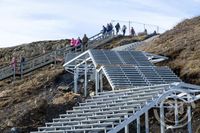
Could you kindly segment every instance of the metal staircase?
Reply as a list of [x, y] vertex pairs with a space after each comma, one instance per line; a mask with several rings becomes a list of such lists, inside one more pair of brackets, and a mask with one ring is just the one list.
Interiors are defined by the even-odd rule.
[[[137, 133], [140, 133], [141, 129], [140, 124], [140, 117], [145, 114], [145, 132], [149, 133], [149, 117], [148, 112], [151, 108], [156, 107], [160, 107], [160, 121], [162, 121], [161, 128], [161, 133], [164, 133], [165, 123], [163, 119], [164, 113], [163, 100], [166, 100], [166, 98], [173, 98], [178, 97], [182, 99], [188, 99], [187, 102], [190, 103], [199, 99], [200, 99], [200, 87], [198, 86], [182, 83], [173, 83], [171, 84], [166, 84], [150, 86], [133, 88], [112, 91], [100, 92], [99, 94], [88, 99], [83, 103], [79, 103], [79, 106], [73, 107], [73, 110], [66, 111], [66, 114], [61, 114], [51, 122], [46, 123], [46, 126], [37, 128], [39, 130], [30, 133], [98, 133], [116, 133], [122, 130], [126, 133], [130, 132], [129, 131], [129, 124], [136, 121]], [[191, 105], [187, 104], [188, 108], [187, 112], [188, 116], [188, 120], [191, 120]], [[188, 132], [191, 133], [191, 121], [188, 121]]]
[[[163, 104], [169, 99], [175, 99], [176, 103], [178, 98], [188, 105], [187, 106], [188, 132], [192, 133], [191, 124], [191, 104], [187, 104], [200, 99], [200, 87], [193, 85], [184, 83], [167, 67], [157, 67], [152, 64], [144, 53], [140, 51], [120, 51], [98, 50], [88, 50], [68, 61], [63, 65], [66, 70], [72, 70], [74, 73], [74, 92], [78, 94], [77, 87], [77, 80], [84, 74], [84, 95], [87, 96], [87, 90], [88, 73], [92, 73], [95, 74], [94, 81], [95, 79], [95, 92], [96, 96], [92, 96], [90, 99], [86, 99], [85, 103], [79, 103], [79, 106], [73, 107], [73, 110], [68, 111], [64, 114], [62, 114], [51, 122], [46, 123], [46, 127], [39, 127], [37, 131], [32, 133], [94, 133], [116, 133], [122, 130], [126, 133], [129, 133], [129, 124], [136, 121], [137, 128], [134, 132], [140, 133], [141, 129], [140, 122], [140, 117], [145, 114], [145, 132], [149, 133], [149, 120], [148, 111], [154, 107], [159, 107], [160, 111], [160, 122], [161, 120], [160, 129], [161, 133], [164, 133], [167, 126], [165, 124], [164, 114], [166, 105]], [[102, 76], [105, 76], [109, 83], [112, 89], [112, 91], [103, 92], [103, 83]], [[179, 120], [177, 111], [175, 112], [176, 119], [175, 117], [176, 123]], [[174, 105], [172, 108], [178, 110], [178, 107]]]
[[[93, 131], [100, 132], [112, 132], [113, 129], [121, 124], [121, 122], [126, 121], [129, 117], [133, 116], [138, 112], [140, 112], [158, 98], [160, 94], [169, 89], [169, 85], [156, 85], [158, 86], [144, 87], [127, 89], [107, 92], [103, 92], [99, 93], [99, 95], [91, 97], [91, 99], [87, 99], [84, 103], [80, 103], [79, 106], [73, 107], [73, 110], [67, 111], [66, 114], [61, 114], [59, 118], [53, 119], [53, 122], [48, 122], [45, 127], [39, 127], [37, 132], [31, 132], [34, 133], [60, 133], [83, 132]], [[151, 107], [154, 105], [152, 103]]]
[[125, 51], [134, 50], [139, 46], [141, 46], [148, 42], [149, 42], [158, 37], [160, 35], [156, 35], [151, 37], [150, 37], [146, 39], [143, 41], [136, 42], [122, 45], [123, 46], [116, 47], [111, 50], [120, 51]]

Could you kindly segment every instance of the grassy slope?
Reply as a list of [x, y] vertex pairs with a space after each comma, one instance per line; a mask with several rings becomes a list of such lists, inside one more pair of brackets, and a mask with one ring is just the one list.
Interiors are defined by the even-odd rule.
[[200, 84], [200, 73], [199, 75], [200, 69], [200, 21], [200, 17], [197, 17], [192, 19], [188, 19], [180, 23], [171, 30], [168, 31], [163, 34], [158, 38], [149, 43], [146, 44], [138, 49], [138, 50], [142, 50], [153, 53], [158, 54], [164, 55], [170, 58], [169, 59], [169, 60], [161, 64], [163, 65], [167, 65], [175, 71], [180, 77], [182, 79], [186, 82], [197, 84]]
[[19, 59], [20, 55], [24, 56], [26, 59], [34, 57], [42, 54], [44, 49], [46, 53], [47, 52], [52, 51], [57, 49], [60, 48], [64, 47], [69, 44], [69, 40], [68, 39], [64, 39], [62, 40], [44, 41], [33, 42], [28, 44], [25, 44], [13, 47], [5, 48], [0, 48], [0, 68], [5, 65], [10, 64], [13, 54], [14, 55], [16, 56], [18, 61], [19, 61]]

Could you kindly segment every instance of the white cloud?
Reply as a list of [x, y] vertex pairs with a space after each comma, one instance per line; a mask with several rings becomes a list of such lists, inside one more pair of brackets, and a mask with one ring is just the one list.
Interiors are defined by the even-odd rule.
[[184, 17], [189, 16], [175, 5], [171, 5], [172, 0], [167, 1], [161, 0], [104, 0], [100, 1], [88, 0], [75, 0], [71, 1], [61, 0], [28, 0], [1, 0], [0, 5], [0, 15], [1, 19], [0, 24], [0, 47], [10, 46], [33, 41], [42, 40], [52, 39], [69, 38], [74, 37], [81, 36], [86, 33], [90, 36], [100, 31], [101, 29], [101, 25], [105, 24], [113, 19], [118, 20], [127, 20], [138, 21], [146, 23], [155, 24], [160, 26], [166, 29], [170, 28], [176, 23], [180, 21]]

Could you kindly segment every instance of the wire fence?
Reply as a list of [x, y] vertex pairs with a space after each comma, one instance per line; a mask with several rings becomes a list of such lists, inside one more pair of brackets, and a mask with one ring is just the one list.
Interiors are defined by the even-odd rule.
[[144, 32], [146, 28], [148, 34], [154, 33], [154, 32], [158, 33], [162, 33], [166, 31], [167, 30], [157, 25], [147, 24], [139, 22], [134, 21], [130, 21], [116, 20], [111, 20], [111, 22], [113, 25], [114, 27], [118, 22], [120, 25], [122, 29], [123, 24], [124, 25], [126, 25], [127, 29], [126, 35], [127, 33], [127, 35], [129, 34], [130, 36], [131, 28], [132, 27], [133, 27], [135, 31], [136, 34]]

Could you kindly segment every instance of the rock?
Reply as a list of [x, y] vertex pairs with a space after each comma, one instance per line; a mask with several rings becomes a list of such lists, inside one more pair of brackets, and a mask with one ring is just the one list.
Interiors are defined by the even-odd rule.
[[6, 123], [7, 126], [9, 127], [13, 127], [14, 125], [14, 124], [11, 120], [7, 120]]
[[53, 100], [53, 104], [63, 104], [67, 102], [65, 98], [63, 97], [59, 97], [57, 98], [56, 98]]
[[69, 87], [67, 86], [59, 86], [56, 88], [60, 91], [68, 91], [69, 89]]
[[12, 127], [11, 129], [11, 133], [19, 133], [19, 129], [15, 127]]
[[46, 108], [48, 105], [48, 103], [46, 99], [42, 99], [38, 98], [36, 99], [35, 99], [34, 103], [36, 104], [34, 105], [38, 108], [43, 107], [41, 108]]

